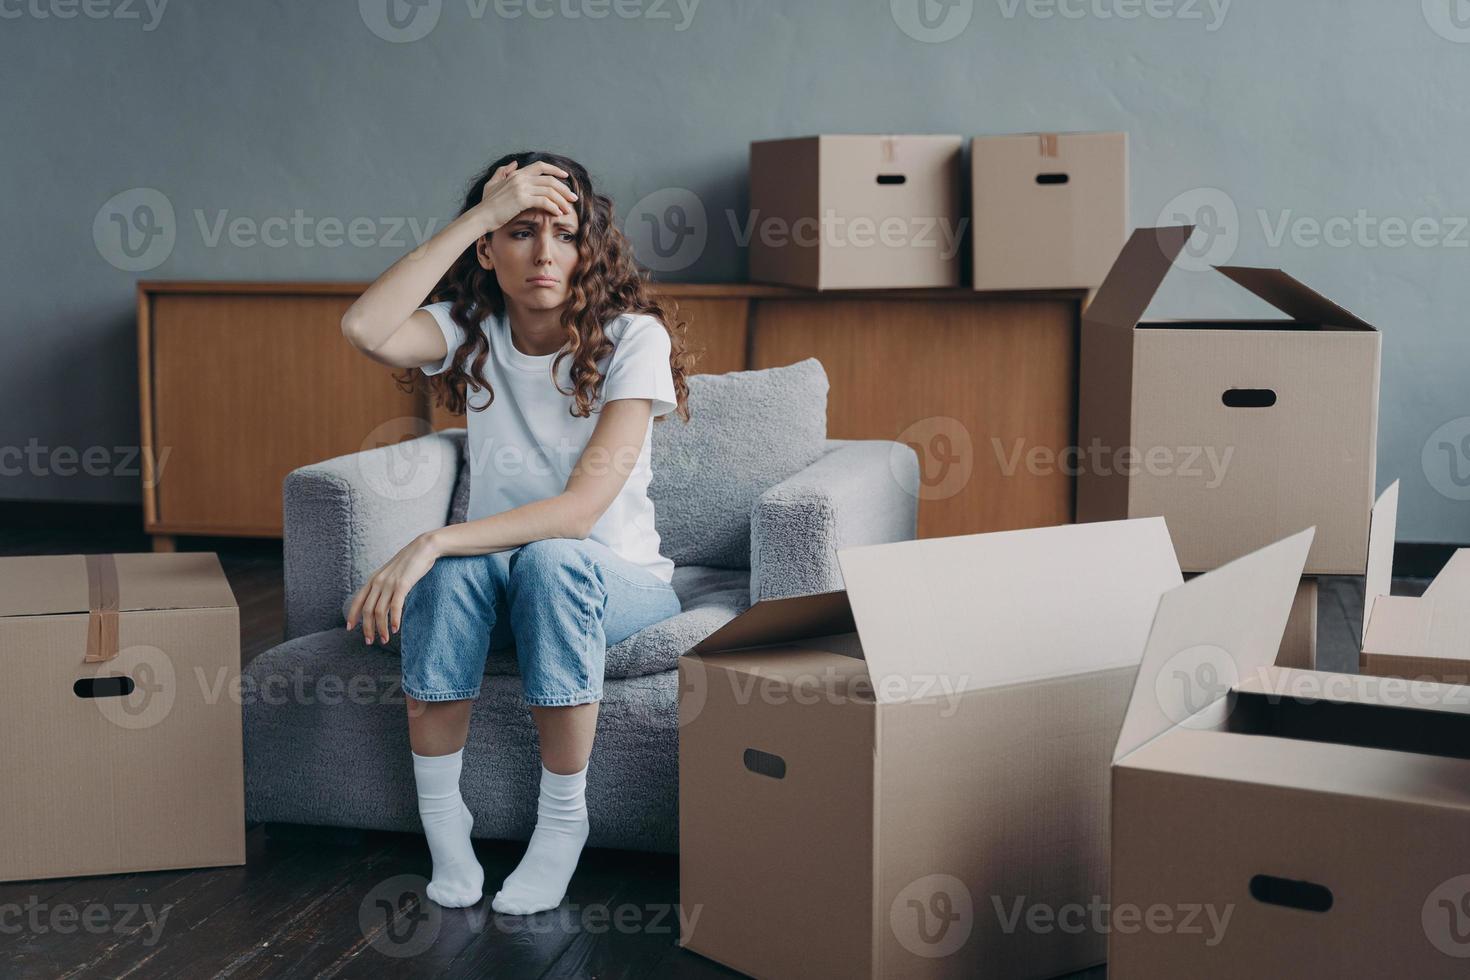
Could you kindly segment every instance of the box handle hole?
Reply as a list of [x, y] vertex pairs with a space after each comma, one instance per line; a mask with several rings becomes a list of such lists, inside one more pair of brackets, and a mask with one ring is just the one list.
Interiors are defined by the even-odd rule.
[[125, 697], [131, 694], [136, 687], [132, 678], [125, 675], [79, 678], [73, 685], [74, 694], [80, 698]]
[[1310, 881], [1288, 879], [1270, 875], [1257, 874], [1250, 880], [1250, 892], [1253, 898], [1263, 903], [1313, 912], [1326, 912], [1333, 906], [1333, 896], [1330, 890], [1324, 886]]
[[877, 183], [881, 185], [901, 185], [906, 183], [906, 176], [902, 174], [879, 174], [877, 177]]
[[751, 748], [747, 748], [744, 752], [743, 762], [747, 769], [755, 773], [777, 779], [784, 778], [786, 771], [786, 763], [780, 756]]
[[1042, 173], [1037, 175], [1035, 179], [1037, 184], [1042, 185], [1061, 185], [1069, 183], [1069, 175], [1065, 173], [1052, 172], [1054, 173]]
[[1225, 391], [1222, 395], [1222, 401], [1225, 406], [1235, 408], [1262, 408], [1274, 406], [1277, 400], [1277, 395], [1275, 391], [1270, 389], [1246, 388], [1233, 388]]

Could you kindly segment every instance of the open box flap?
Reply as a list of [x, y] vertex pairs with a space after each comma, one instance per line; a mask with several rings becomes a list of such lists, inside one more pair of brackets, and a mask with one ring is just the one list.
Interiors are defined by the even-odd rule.
[[1309, 528], [1195, 578], [1161, 597], [1148, 635], [1129, 704], [1113, 755], [1114, 764], [1161, 734], [1209, 709], [1237, 683], [1274, 663], [1316, 529]]
[[784, 598], [760, 600], [693, 647], [691, 652], [703, 654], [764, 646], [813, 637], [852, 632], [855, 628], [847, 594], [842, 590]]
[[1279, 269], [1237, 266], [1216, 266], [1218, 271], [1266, 302], [1296, 320], [1328, 326], [1373, 330], [1373, 327]]
[[1115, 261], [1093, 299], [1084, 312], [1084, 324], [1130, 330], [1139, 322], [1178, 255], [1183, 249], [1194, 229], [1192, 225], [1155, 228], [1139, 228], [1134, 231]]
[[1155, 517], [928, 539], [839, 549], [838, 557], [877, 701], [889, 703], [1137, 664], [1159, 595], [1183, 581], [1164, 519]]
[[[1390, 595], [1391, 590], [1393, 557], [1396, 534], [1396, 518], [1400, 483], [1396, 480], [1379, 496], [1371, 511], [1364, 589], [1364, 603], [1361, 642], [1364, 650], [1368, 650], [1375, 602], [1380, 597]], [[1392, 641], [1385, 635], [1384, 641], [1392, 646]]]
[[1420, 605], [1426, 607], [1428, 620], [1426, 644], [1421, 654], [1431, 659], [1470, 661], [1470, 549], [1458, 549], [1418, 601]]
[[1441, 595], [1447, 603], [1456, 601], [1470, 604], [1470, 548], [1460, 548], [1453, 553], [1445, 566], [1429, 585], [1423, 594], [1424, 598], [1437, 600]]
[[214, 552], [180, 552], [172, 553], [125, 553], [104, 555], [0, 556], [0, 617], [84, 613], [98, 606], [99, 591], [112, 594], [105, 607], [121, 612], [157, 609], [225, 608], [236, 607], [236, 601]]

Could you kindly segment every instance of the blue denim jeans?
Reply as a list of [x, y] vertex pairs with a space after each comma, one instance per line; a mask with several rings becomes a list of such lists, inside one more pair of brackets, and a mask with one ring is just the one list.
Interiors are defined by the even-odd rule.
[[410, 592], [405, 602], [400, 633], [403, 691], [421, 702], [473, 698], [478, 695], [489, 651], [514, 646], [527, 704], [542, 706], [572, 705], [601, 700], [606, 648], [648, 626], [681, 612], [681, 604], [671, 585], [600, 544], [587, 539], [552, 538], [530, 543], [508, 552], [440, 558]]

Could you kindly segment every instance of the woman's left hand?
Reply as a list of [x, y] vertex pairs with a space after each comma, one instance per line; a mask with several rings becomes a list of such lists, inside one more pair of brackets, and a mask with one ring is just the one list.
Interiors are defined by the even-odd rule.
[[365, 644], [372, 644], [377, 637], [386, 645], [392, 633], [400, 631], [404, 602], [411, 589], [432, 567], [441, 554], [429, 534], [421, 534], [402, 549], [373, 575], [355, 595], [347, 616], [346, 625], [350, 631], [361, 620]]

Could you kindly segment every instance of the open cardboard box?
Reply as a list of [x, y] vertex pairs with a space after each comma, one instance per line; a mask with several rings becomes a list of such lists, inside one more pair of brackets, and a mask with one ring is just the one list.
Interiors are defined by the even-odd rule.
[[1464, 977], [1470, 960], [1470, 938], [1462, 912], [1470, 905], [1470, 688], [1271, 667], [1312, 537], [1309, 529], [1192, 580], [1161, 598], [1113, 757], [1110, 978], [1295, 976]]
[[1191, 226], [1139, 229], [1133, 233], [1083, 317], [1079, 383], [1077, 518], [1081, 522], [1164, 515], [1184, 572], [1201, 572], [1311, 525], [1318, 528], [1305, 574], [1364, 574], [1374, 489], [1381, 334], [1370, 325], [1275, 268], [1220, 267], [1216, 270], [1284, 313], [1291, 319], [1139, 321], [1193, 230]]
[[140, 553], [134, 554], [0, 557], [0, 660], [6, 671], [0, 694], [0, 786], [0, 881], [244, 864], [245, 840], [238, 606], [214, 553]]
[[759, 601], [680, 659], [680, 883], [682, 946], [754, 976], [907, 977], [1050, 977], [1103, 961], [1106, 931], [1093, 923], [1107, 893], [1107, 803], [1109, 756], [1159, 595], [1183, 581], [1165, 525], [1156, 518], [948, 537], [842, 549], [838, 554], [846, 591]]
[[1455, 684], [1470, 684], [1470, 548], [1458, 549], [1420, 597], [1390, 595], [1399, 483], [1395, 480], [1374, 506], [1370, 539], [1359, 672], [1368, 675], [1409, 678]]

